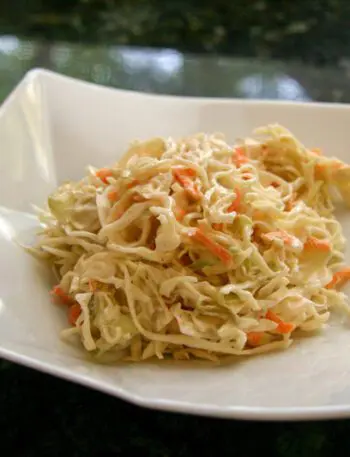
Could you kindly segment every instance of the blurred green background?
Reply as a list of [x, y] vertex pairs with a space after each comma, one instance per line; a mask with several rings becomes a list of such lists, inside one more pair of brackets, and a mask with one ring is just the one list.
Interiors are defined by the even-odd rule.
[[350, 102], [350, 2], [346, 0], [248, 0], [196, 0], [71, 0], [0, 0], [0, 101], [4, 98], [28, 69], [40, 66], [100, 84], [142, 91], [184, 95]]
[[346, 0], [236, 0], [232, 1], [222, 0], [77, 0], [73, 1], [61, 0], [2, 0], [0, 7], [0, 28], [4, 34], [12, 34], [56, 40], [111, 44], [159, 47], [171, 47], [184, 52], [199, 53], [217, 53], [248, 57], [297, 58], [307, 62], [320, 63], [336, 62], [340, 56], [349, 55], [350, 29], [349, 25], [350, 3]]

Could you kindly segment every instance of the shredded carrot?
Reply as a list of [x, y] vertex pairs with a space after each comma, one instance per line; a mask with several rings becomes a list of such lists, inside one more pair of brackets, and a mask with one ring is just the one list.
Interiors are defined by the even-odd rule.
[[107, 197], [109, 201], [113, 202], [117, 201], [118, 197], [118, 194], [116, 190], [111, 190], [113, 191], [108, 192]]
[[238, 168], [242, 165], [248, 162], [249, 162], [249, 160], [246, 156], [245, 151], [243, 147], [238, 147], [234, 149], [234, 154], [233, 161], [236, 165]]
[[314, 170], [315, 179], [322, 179], [324, 173], [325, 167], [325, 165], [319, 163], [315, 165]]
[[272, 311], [268, 310], [265, 317], [270, 320], [278, 324], [276, 331], [283, 334], [289, 333], [293, 331], [295, 327], [294, 324], [285, 322], [280, 318]]
[[108, 182], [107, 178], [112, 176], [112, 172], [110, 169], [104, 168], [102, 168], [96, 171], [96, 176], [102, 180], [105, 184], [108, 184]]
[[140, 181], [137, 179], [133, 179], [132, 181], [128, 183], [126, 187], [129, 189], [130, 189], [135, 186], [140, 184]]
[[291, 211], [294, 206], [295, 206], [297, 198], [298, 197], [296, 192], [293, 192], [289, 200], [285, 203], [285, 211]]
[[181, 170], [181, 174], [184, 176], [193, 177], [195, 177], [197, 174], [195, 170], [190, 168], [182, 168], [178, 170]]
[[175, 209], [175, 214], [176, 220], [180, 222], [181, 221], [182, 221], [186, 214], [186, 211], [184, 209], [177, 207]]
[[280, 324], [279, 322], [277, 329], [276, 329], [279, 333], [283, 334], [287, 334], [292, 332], [295, 328], [294, 324], [285, 322], [281, 322]]
[[[193, 170], [191, 169], [185, 169], [175, 168], [177, 169], [173, 169], [173, 175], [174, 177], [185, 190], [189, 197], [194, 200], [197, 201], [201, 199], [202, 195], [198, 190], [194, 182], [189, 178], [193, 176], [193, 174], [191, 174]], [[191, 170], [191, 172], [188, 171]]]
[[350, 268], [348, 267], [349, 268], [345, 268], [334, 274], [332, 279], [325, 287], [328, 289], [334, 288], [334, 287], [339, 285], [340, 286], [344, 284], [347, 280], [350, 280]]
[[260, 228], [256, 226], [254, 227], [253, 228], [252, 237], [252, 241], [256, 243], [259, 243], [261, 236], [261, 228]]
[[204, 246], [217, 257], [226, 265], [230, 265], [232, 261], [232, 256], [228, 250], [205, 235], [200, 229], [196, 228], [190, 235], [194, 240], [200, 243]]
[[77, 303], [75, 303], [71, 305], [68, 310], [68, 320], [71, 325], [75, 325], [77, 320], [79, 317], [81, 313], [81, 308], [79, 304]]
[[76, 302], [67, 294], [66, 294], [60, 286], [54, 286], [50, 294], [57, 298], [60, 303], [67, 305], [71, 305]]
[[337, 171], [339, 169], [344, 167], [344, 164], [340, 162], [331, 162], [333, 163], [323, 164], [317, 163], [314, 168], [314, 173], [315, 179], [321, 180], [324, 179], [325, 175], [325, 171], [328, 169], [333, 172]]
[[331, 248], [329, 242], [326, 240], [320, 240], [312, 236], [309, 236], [305, 242], [304, 245], [304, 249], [307, 250], [316, 250], [324, 252], [329, 252]]
[[196, 175], [196, 174], [195, 170], [188, 168], [174, 168], [173, 170], [173, 174], [175, 178], [176, 179], [182, 184], [181, 180], [185, 177], [189, 178], [190, 177], [195, 177]]
[[290, 212], [293, 208], [295, 206], [295, 202], [291, 199], [287, 201], [285, 205], [285, 211]]
[[250, 346], [255, 346], [259, 345], [264, 335], [264, 333], [262, 332], [253, 332], [253, 331], [247, 333], [247, 341]]
[[270, 320], [278, 324], [282, 322], [283, 322], [274, 312], [269, 309], [267, 312], [265, 317]]
[[199, 201], [202, 197], [202, 196], [201, 192], [199, 192], [197, 187], [195, 184], [191, 184], [193, 185], [186, 187], [186, 189], [185, 189], [188, 195], [191, 199], [195, 201]]
[[279, 183], [275, 181], [274, 181], [270, 183], [271, 186], [275, 188], [276, 188], [280, 187], [280, 183]]
[[235, 192], [236, 196], [235, 199], [232, 204], [228, 207], [227, 211], [229, 212], [238, 211], [241, 203], [242, 195], [239, 189], [237, 188], [235, 188]]
[[286, 232], [282, 230], [277, 231], [271, 232], [264, 234], [264, 237], [270, 241], [272, 241], [276, 238], [278, 238], [282, 239], [285, 244], [289, 246], [292, 245], [294, 237], [290, 235]]
[[224, 227], [224, 224], [222, 223], [213, 223], [212, 226], [214, 229], [214, 230], [218, 231], [222, 231]]

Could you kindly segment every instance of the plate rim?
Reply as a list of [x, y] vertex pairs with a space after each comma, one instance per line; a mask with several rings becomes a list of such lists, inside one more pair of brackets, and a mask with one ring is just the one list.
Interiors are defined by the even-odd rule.
[[249, 99], [233, 97], [211, 97], [179, 95], [147, 92], [125, 89], [96, 83], [60, 73], [40, 67], [29, 69], [22, 78], [3, 101], [0, 106], [0, 113], [16, 94], [18, 87], [25, 86], [30, 82], [37, 81], [40, 83], [47, 78], [51, 78], [86, 86], [98, 91], [110, 91], [115, 93], [128, 94], [132, 96], [147, 98], [154, 98], [174, 101], [179, 102], [189, 102], [198, 104], [217, 103], [215, 104], [250, 105], [285, 106], [291, 108], [295, 108], [302, 107], [310, 109], [329, 109], [350, 110], [350, 103], [311, 101], [298, 101], [278, 99], [261, 99], [255, 98]]
[[324, 420], [337, 419], [345, 419], [350, 417], [350, 404], [333, 406], [287, 407], [270, 407], [242, 406], [218, 407], [206, 404], [198, 405], [194, 405], [189, 402], [168, 400], [164, 399], [157, 400], [151, 399], [135, 394], [116, 385], [113, 387], [88, 376], [83, 376], [49, 362], [43, 362], [38, 359], [10, 350], [0, 346], [0, 356], [4, 359], [52, 376], [107, 394], [137, 406], [155, 410], [208, 417], [214, 417], [224, 419], [258, 421], [264, 422], [271, 421], [286, 421], [290, 422], [299, 421]]

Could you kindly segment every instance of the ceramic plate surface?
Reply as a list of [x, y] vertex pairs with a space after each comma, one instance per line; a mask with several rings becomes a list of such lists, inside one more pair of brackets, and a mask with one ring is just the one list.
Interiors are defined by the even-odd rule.
[[[200, 131], [222, 131], [230, 140], [250, 134], [255, 127], [276, 121], [289, 128], [310, 147], [319, 147], [345, 161], [350, 162], [350, 107], [345, 105], [313, 104], [184, 98], [148, 95], [100, 87], [40, 70], [29, 73], [0, 108], [0, 206], [0, 356], [105, 392], [144, 406], [174, 411], [231, 418], [258, 419], [297, 419], [350, 417], [350, 327], [343, 323], [332, 324], [318, 336], [298, 341], [287, 351], [238, 361], [229, 365], [214, 367], [208, 365], [152, 364], [109, 366], [96, 365], [86, 360], [83, 353], [59, 341], [59, 331], [66, 326], [66, 317], [60, 308], [52, 305], [49, 298], [50, 279], [47, 272], [42, 268], [15, 243], [16, 236], [21, 240], [30, 239], [38, 223], [32, 214], [31, 203], [42, 206], [48, 194], [62, 181], [81, 177], [87, 164], [102, 166], [115, 161], [132, 139], [147, 139], [153, 136], [179, 136]], [[345, 233], [350, 242], [350, 212], [339, 214]]]

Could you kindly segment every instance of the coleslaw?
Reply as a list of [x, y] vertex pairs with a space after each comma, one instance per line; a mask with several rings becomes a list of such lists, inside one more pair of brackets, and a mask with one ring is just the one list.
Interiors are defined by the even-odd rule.
[[254, 138], [243, 139], [230, 146], [221, 134], [199, 134], [177, 140], [170, 138], [156, 138], [146, 142], [135, 142], [120, 161], [109, 168], [97, 169], [89, 167], [87, 176], [80, 181], [64, 183], [48, 199], [47, 208], [39, 213], [42, 228], [36, 246], [27, 250], [53, 267], [58, 283], [52, 290], [54, 299], [66, 306], [71, 327], [62, 332], [64, 338], [78, 337], [84, 348], [96, 357], [111, 355], [118, 359], [140, 361], [154, 357], [186, 360], [196, 358], [218, 361], [226, 355], [247, 355], [288, 348], [295, 333], [317, 331], [325, 325], [333, 308], [340, 308], [348, 313], [347, 297], [335, 287], [350, 276], [350, 270], [343, 267], [345, 242], [340, 225], [334, 217], [333, 201], [340, 197], [349, 204], [350, 167], [336, 159], [323, 156], [319, 150], [307, 149], [286, 129], [278, 125], [270, 125], [256, 130]]

